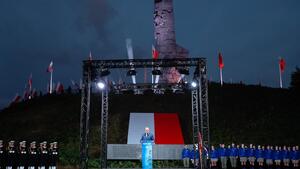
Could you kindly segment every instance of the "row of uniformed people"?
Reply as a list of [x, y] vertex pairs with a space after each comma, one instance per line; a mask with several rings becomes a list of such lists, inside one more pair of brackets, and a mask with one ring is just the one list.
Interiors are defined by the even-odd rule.
[[[192, 149], [191, 151], [188, 147], [188, 145], [185, 145], [183, 150], [182, 151], [182, 156], [183, 164], [185, 168], [189, 168], [190, 166], [190, 160], [193, 166], [194, 167], [198, 167], [199, 165], [199, 158], [200, 154], [199, 151], [198, 146], [199, 145], [195, 144]], [[207, 151], [207, 150], [204, 146], [203, 149], [203, 157], [206, 158], [208, 156]]]
[[280, 166], [282, 162], [282, 164], [287, 167], [290, 166], [291, 161], [294, 167], [298, 167], [299, 165], [300, 154], [299, 150], [299, 146], [288, 147], [286, 146], [281, 147], [279, 146], [266, 146], [266, 147], [258, 145], [257, 147], [251, 144], [248, 147], [243, 144], [235, 146], [235, 144], [229, 145], [226, 148], [224, 144], [220, 144], [218, 148], [211, 146], [210, 156], [211, 160], [211, 166], [217, 166], [218, 159], [221, 159], [221, 164], [223, 169], [227, 167], [227, 159], [229, 159], [232, 167], [235, 168], [237, 167], [237, 163], [238, 157], [242, 166], [246, 166], [247, 160], [251, 166], [254, 166], [255, 162], [257, 162], [259, 166], [263, 166], [265, 161], [266, 166], [271, 166], [275, 163], [276, 166]]
[[0, 169], [16, 169], [14, 168], [21, 169], [26, 169], [24, 168], [33, 169], [37, 168], [41, 169], [45, 169], [46, 167], [50, 169], [56, 169], [56, 167], [58, 159], [58, 147], [57, 142], [50, 143], [50, 144], [49, 148], [46, 141], [40, 143], [38, 148], [35, 141], [31, 142], [29, 147], [27, 149], [26, 141], [24, 141], [20, 142], [18, 146], [15, 145], [15, 141], [9, 141], [9, 142], [6, 149], [2, 140], [0, 140]]

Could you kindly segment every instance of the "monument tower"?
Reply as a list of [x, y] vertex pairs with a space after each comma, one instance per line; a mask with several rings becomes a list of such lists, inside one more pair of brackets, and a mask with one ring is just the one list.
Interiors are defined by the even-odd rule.
[[[176, 43], [175, 24], [174, 17], [173, 0], [154, 0], [154, 35], [157, 51], [158, 49], [160, 58], [166, 59], [179, 58], [184, 58], [188, 57], [188, 50], [187, 50], [180, 46]], [[163, 75], [160, 80], [161, 82], [176, 83], [180, 80], [180, 75], [176, 69], [177, 68], [166, 68], [162, 70]]]

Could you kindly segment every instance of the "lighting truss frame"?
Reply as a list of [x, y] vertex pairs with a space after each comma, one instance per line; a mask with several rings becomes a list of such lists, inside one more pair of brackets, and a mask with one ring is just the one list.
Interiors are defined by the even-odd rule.
[[[101, 108], [100, 147], [101, 150], [100, 155], [100, 169], [107, 168], [107, 142], [109, 103], [109, 93], [113, 92], [118, 94], [122, 94], [121, 90], [137, 90], [135, 89], [143, 90], [164, 91], [168, 89], [171, 90], [175, 89], [184, 92], [191, 91], [192, 123], [192, 128], [193, 136], [192, 138], [193, 144], [198, 144], [199, 140], [198, 133], [201, 132], [203, 145], [209, 150], [210, 148], [209, 118], [208, 97], [207, 66], [205, 58], [183, 58], [178, 59], [129, 59], [107, 60], [87, 60], [83, 61], [83, 82], [81, 92], [81, 103], [80, 126], [80, 169], [88, 169], [89, 132], [90, 126], [90, 116], [91, 86], [96, 77], [99, 77], [102, 69], [122, 69], [143, 68], [156, 68], [154, 67], [169, 68], [174, 67], [178, 68], [183, 67], [188, 68], [195, 67], [194, 78], [198, 83], [196, 88], [188, 88], [187, 85], [178, 83], [176, 84], [161, 83], [155, 84], [134, 84], [114, 85], [110, 85], [110, 88], [107, 87], [103, 90], [101, 90]], [[205, 163], [206, 159], [201, 159], [201, 167]], [[106, 79], [106, 84], [108, 87], [108, 83]], [[163, 92], [158, 94], [163, 94]]]

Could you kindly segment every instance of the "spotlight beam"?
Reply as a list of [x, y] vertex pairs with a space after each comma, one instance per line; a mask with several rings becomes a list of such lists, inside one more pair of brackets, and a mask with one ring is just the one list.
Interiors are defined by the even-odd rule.
[[[132, 40], [128, 38], [126, 40], [126, 45], [128, 57], [129, 61], [130, 60], [134, 59], [133, 53]], [[133, 84], [136, 84], [136, 79], [135, 75], [130, 77], [132, 77], [132, 80]], [[133, 65], [134, 66], [131, 61], [130, 64], [131, 65]], [[134, 70], [134, 68], [131, 69]]]

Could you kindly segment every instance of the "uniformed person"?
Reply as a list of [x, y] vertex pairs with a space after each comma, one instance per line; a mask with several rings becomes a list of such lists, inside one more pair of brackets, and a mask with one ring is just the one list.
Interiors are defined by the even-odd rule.
[[54, 143], [50, 143], [49, 156], [49, 169], [56, 169], [58, 158], [58, 149], [57, 142], [52, 142]]
[[232, 168], [236, 168], [237, 166], [238, 151], [238, 149], [236, 147], [234, 143], [232, 143], [232, 145], [230, 149], [229, 157], [231, 166]]
[[28, 159], [27, 158], [28, 156], [26, 148], [26, 141], [23, 141], [19, 143], [19, 147], [18, 156], [17, 165], [18, 163], [17, 169], [25, 169], [23, 168], [27, 167], [27, 163]]
[[255, 151], [255, 156], [257, 160], [257, 162], [260, 168], [261, 167], [262, 167], [264, 163], [264, 157], [265, 159], [264, 155], [264, 151], [262, 150], [260, 145], [258, 145], [256, 150]]
[[264, 157], [265, 157], [266, 161], [266, 165], [269, 167], [273, 165], [273, 153], [272, 146], [267, 146], [267, 149], [266, 149]]
[[5, 167], [5, 151], [4, 147], [3, 142], [4, 141], [0, 140], [0, 169], [4, 169]]
[[6, 169], [14, 169], [12, 168], [16, 167], [16, 162], [17, 154], [15, 146], [15, 142], [13, 139], [11, 142], [10, 140], [7, 150], [7, 158]]
[[40, 144], [39, 160], [39, 169], [45, 169], [47, 167], [48, 163], [48, 157], [47, 142], [45, 141], [41, 143]]
[[247, 153], [247, 151], [245, 150], [247, 150], [244, 145], [245, 144], [241, 144], [241, 146], [238, 150], [238, 152], [240, 159], [241, 165], [242, 167], [246, 166], [247, 158], [248, 158]]
[[218, 149], [218, 153], [221, 160], [221, 165], [222, 167], [220, 168], [225, 169], [227, 168], [227, 158], [226, 154], [227, 156], [226, 151], [225, 144], [220, 144], [220, 147]]
[[34, 141], [30, 143], [30, 147], [28, 151], [28, 169], [35, 169], [36, 165], [37, 167], [38, 159], [38, 154], [36, 146], [36, 142]]
[[248, 159], [251, 167], [254, 167], [256, 158], [255, 157], [255, 146], [251, 144], [250, 145], [247, 151], [249, 152], [247, 152], [248, 156]]

